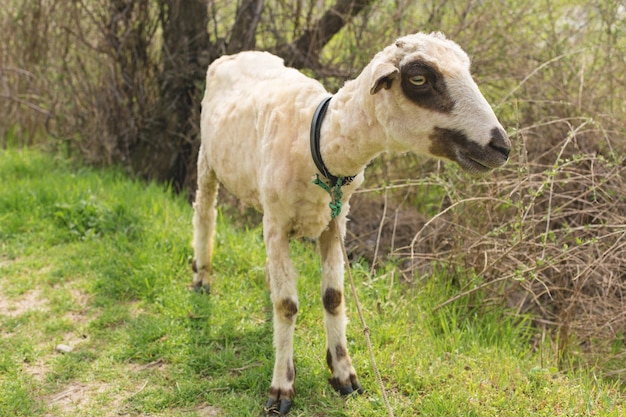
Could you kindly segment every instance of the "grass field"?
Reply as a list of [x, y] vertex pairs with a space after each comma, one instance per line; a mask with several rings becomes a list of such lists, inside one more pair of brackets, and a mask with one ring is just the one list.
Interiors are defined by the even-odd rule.
[[[183, 199], [157, 186], [129, 180], [119, 172], [87, 169], [32, 150], [0, 151], [0, 416], [258, 416], [266, 398], [272, 371], [271, 305], [265, 288], [263, 235], [259, 226], [236, 227], [220, 215], [215, 258], [215, 283], [211, 296], [191, 292], [191, 208]], [[626, 412], [625, 395], [619, 383], [597, 379], [592, 370], [575, 373], [558, 372], [551, 342], [537, 336], [526, 320], [513, 317], [503, 310], [473, 311], [464, 298], [435, 311], [434, 307], [457, 293], [453, 281], [442, 274], [417, 278], [414, 285], [400, 283], [391, 264], [372, 277], [366, 264], [353, 266], [359, 294], [369, 324], [379, 366], [396, 416], [623, 416]], [[301, 306], [296, 331], [297, 398], [291, 416], [383, 416], [385, 409], [378, 390], [352, 300], [347, 300], [350, 318], [348, 337], [353, 360], [367, 394], [342, 400], [327, 383], [321, 301], [319, 297], [319, 264], [314, 244], [304, 241], [291, 245], [301, 276], [299, 286]]]

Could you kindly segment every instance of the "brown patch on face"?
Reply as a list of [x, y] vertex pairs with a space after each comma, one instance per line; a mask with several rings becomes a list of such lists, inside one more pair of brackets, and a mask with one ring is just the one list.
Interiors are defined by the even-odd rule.
[[437, 69], [434, 65], [421, 60], [417, 60], [404, 65], [401, 69], [401, 85], [404, 95], [410, 100], [421, 107], [441, 113], [448, 114], [454, 109], [455, 102], [449, 94], [443, 73]]
[[469, 140], [463, 133], [457, 130], [446, 129], [435, 127], [433, 132], [430, 136], [431, 142], [429, 150], [430, 154], [434, 156], [445, 158], [449, 160], [455, 161], [458, 148], [463, 148], [469, 145]]
[[463, 169], [467, 171], [477, 173], [486, 172], [494, 168], [501, 166], [507, 160], [509, 148], [507, 143], [508, 139], [502, 134], [495, 136], [491, 143], [486, 147], [472, 141], [462, 132], [458, 130], [435, 127], [432, 134], [429, 137], [431, 141], [429, 151], [431, 155], [448, 159], [454, 161]]
[[291, 320], [297, 314], [298, 310], [298, 306], [293, 300], [289, 299], [284, 299], [280, 301], [278, 306], [278, 310], [286, 319]]
[[325, 290], [323, 297], [323, 304], [326, 311], [334, 316], [338, 313], [337, 308], [341, 305], [342, 299], [342, 292], [339, 290], [330, 287]]

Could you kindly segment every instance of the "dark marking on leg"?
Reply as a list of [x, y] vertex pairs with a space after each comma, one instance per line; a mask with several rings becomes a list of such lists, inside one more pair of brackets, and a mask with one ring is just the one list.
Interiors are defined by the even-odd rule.
[[298, 309], [297, 303], [292, 300], [287, 298], [280, 301], [278, 308], [279, 312], [288, 320], [292, 320], [297, 313]]
[[293, 361], [289, 366], [288, 364], [286, 376], [288, 381], [292, 383], [295, 379], [295, 372], [296, 374], [294, 363], [293, 365]]
[[335, 348], [336, 359], [339, 361], [346, 357], [347, 355], [347, 350], [342, 346], [341, 345], [337, 345]]
[[205, 266], [198, 268], [197, 261], [194, 259], [192, 262], [192, 269], [195, 275], [194, 277], [194, 281], [192, 287], [194, 291], [203, 294], [210, 294], [210, 283], [203, 283], [203, 280], [197, 276], [200, 272], [205, 272], [209, 269]]
[[330, 384], [336, 391], [341, 392], [342, 388], [342, 384], [340, 383], [339, 378], [333, 377], [334, 378], [329, 378], [328, 381]]
[[210, 284], [204, 284], [201, 280], [197, 282], [193, 283], [193, 290], [196, 292], [200, 294], [210, 294]]
[[337, 308], [341, 305], [342, 301], [342, 292], [339, 290], [330, 287], [325, 290], [323, 297], [323, 304], [326, 311], [330, 314], [334, 315], [338, 314]]
[[332, 373], [334, 370], [333, 365], [333, 361], [330, 349], [327, 349], [326, 355], [326, 359], [328, 366]]

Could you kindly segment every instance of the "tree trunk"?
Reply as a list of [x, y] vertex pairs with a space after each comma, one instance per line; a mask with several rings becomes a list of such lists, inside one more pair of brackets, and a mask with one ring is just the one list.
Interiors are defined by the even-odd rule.
[[166, 132], [172, 145], [172, 158], [168, 176], [177, 190], [183, 187], [188, 177], [188, 167], [195, 167], [194, 156], [198, 141], [199, 105], [202, 93], [201, 85], [205, 75], [208, 62], [209, 41], [207, 29], [208, 19], [208, 0], [163, 0], [161, 4], [163, 32], [163, 70], [160, 81], [161, 105], [167, 125]]
[[131, 156], [135, 172], [147, 178], [170, 182], [175, 190], [179, 191], [185, 186], [193, 186], [186, 181], [196, 177], [188, 171], [196, 169], [194, 159], [198, 146], [198, 130], [199, 110], [202, 91], [201, 87], [209, 60], [209, 39], [207, 30], [208, 18], [208, 0], [161, 0], [159, 6], [161, 27], [163, 31], [162, 59], [162, 69], [158, 76], [159, 94], [153, 121], [142, 135], [143, 137]]
[[256, 29], [260, 19], [263, 6], [265, 0], [243, 0], [237, 11], [235, 22], [233, 25], [228, 44], [226, 50], [227, 54], [231, 54], [246, 50], [251, 50], [255, 48], [256, 40]]
[[341, 30], [350, 19], [358, 14], [366, 7], [373, 3], [375, 0], [338, 0], [335, 4], [325, 12], [323, 16], [310, 28], [305, 31], [303, 35], [290, 45], [279, 48], [276, 52], [285, 59], [287, 65], [297, 68], [306, 68], [317, 69], [321, 67], [319, 60], [319, 55], [322, 49], [332, 38], [336, 34]]

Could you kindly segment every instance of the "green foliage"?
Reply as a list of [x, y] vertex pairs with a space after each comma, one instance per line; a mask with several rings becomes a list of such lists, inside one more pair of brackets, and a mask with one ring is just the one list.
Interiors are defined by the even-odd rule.
[[58, 224], [62, 228], [66, 228], [71, 237], [81, 240], [100, 237], [105, 234], [116, 233], [120, 233], [132, 236], [137, 219], [133, 219], [126, 210], [126, 206], [122, 205], [118, 205], [111, 209], [97, 202], [93, 197], [88, 200], [81, 200], [72, 205], [68, 204], [59, 204], [55, 205], [54, 217]]
[[6, 373], [0, 379], [0, 392], [3, 394], [0, 398], [0, 415], [7, 416], [27, 416], [40, 415], [41, 410], [37, 405], [31, 394], [29, 383], [25, 380], [24, 376], [16, 373]]

